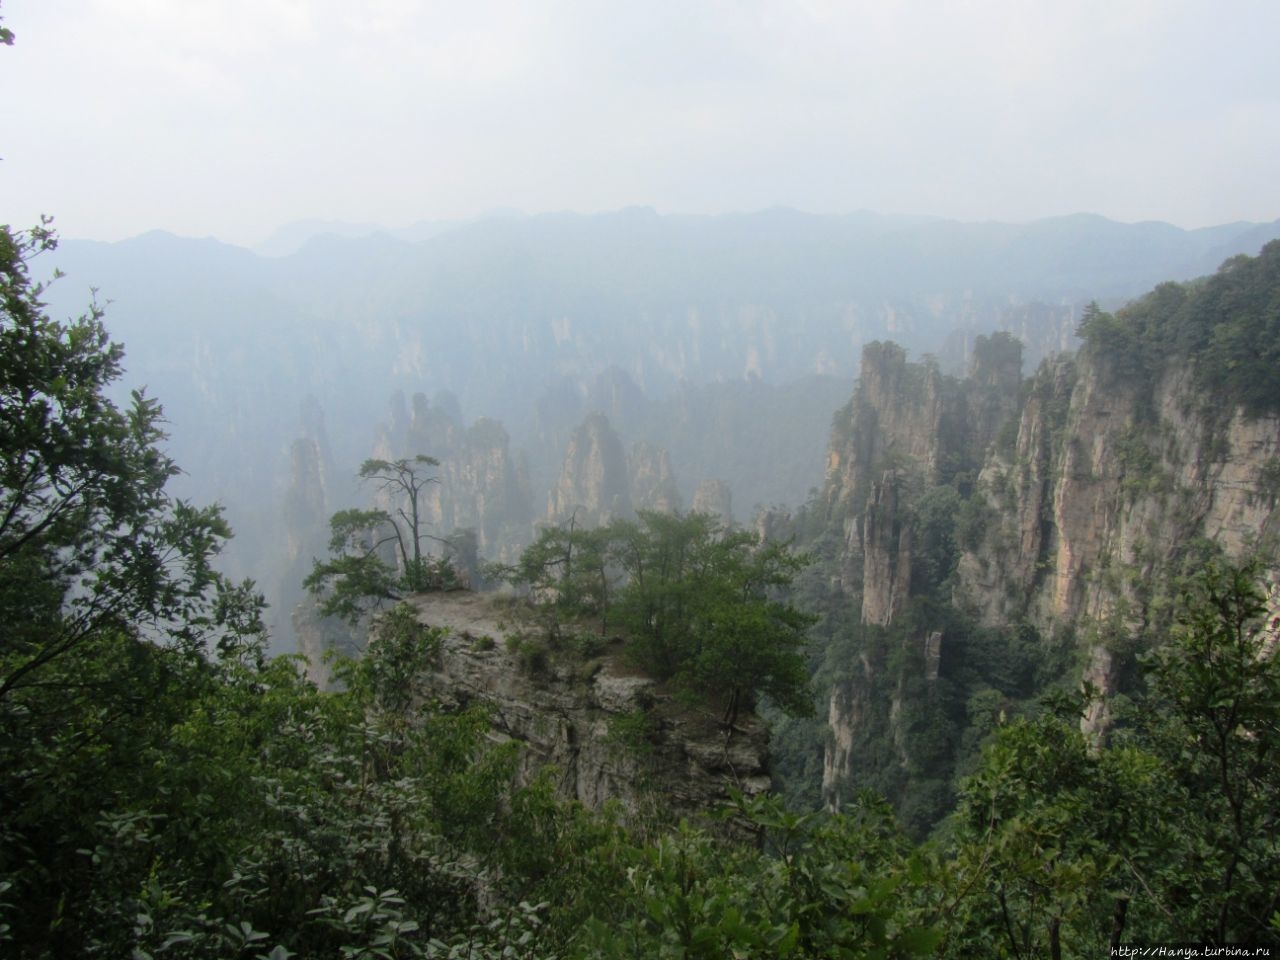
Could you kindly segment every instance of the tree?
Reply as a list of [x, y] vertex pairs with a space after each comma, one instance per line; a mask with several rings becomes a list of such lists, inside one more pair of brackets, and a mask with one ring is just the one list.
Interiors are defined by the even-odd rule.
[[965, 783], [954, 824], [958, 843], [954, 874], [967, 897], [957, 897], [957, 936], [981, 947], [984, 954], [1016, 957], [1090, 955], [1130, 940], [1276, 944], [1273, 920], [1280, 905], [1280, 836], [1276, 813], [1280, 784], [1280, 661], [1264, 625], [1265, 604], [1256, 567], [1207, 567], [1183, 596], [1177, 626], [1163, 646], [1145, 659], [1150, 686], [1130, 724], [1115, 731], [1108, 746], [1099, 748], [1079, 732], [1080, 700], [1001, 728], [984, 752], [979, 772]]
[[627, 579], [615, 606], [617, 617], [628, 633], [630, 654], [644, 669], [661, 678], [674, 677], [690, 664], [697, 651], [694, 630], [694, 610], [700, 590], [703, 565], [700, 556], [718, 531], [718, 522], [709, 515], [694, 513], [680, 515], [641, 511], [636, 521], [622, 521], [611, 525], [615, 556]]
[[930, 865], [897, 830], [886, 804], [863, 797], [840, 817], [787, 813], [778, 797], [767, 795], [749, 799], [740, 797], [722, 814], [760, 839], [759, 845], [718, 838], [685, 825], [649, 844], [622, 850], [626, 872], [620, 895], [600, 902], [598, 913], [580, 924], [574, 956], [595, 958], [678, 957], [705, 960], [734, 957], [774, 960], [820, 957], [909, 958], [935, 956], [942, 932], [934, 926], [928, 902]]
[[[491, 744], [481, 712], [422, 709], [421, 679], [440, 639], [402, 607], [377, 620], [369, 656], [338, 668], [347, 688], [330, 696], [308, 684], [292, 659], [266, 659], [259, 598], [248, 583], [234, 586], [212, 569], [217, 550], [229, 532], [217, 508], [198, 509], [170, 497], [164, 487], [178, 469], [161, 451], [161, 408], [138, 393], [121, 408], [106, 393], [120, 375], [123, 350], [109, 340], [98, 308], [67, 324], [49, 318], [30, 275], [32, 258], [55, 245], [44, 223], [26, 234], [0, 227], [0, 812], [0, 953], [23, 960], [54, 957], [421, 956], [430, 934], [476, 956], [501, 954], [500, 935], [477, 934], [479, 874], [489, 869], [493, 831], [504, 814], [513, 769], [510, 749]], [[410, 541], [400, 540], [409, 583], [425, 561]], [[368, 465], [372, 479], [399, 477], [376, 463]], [[418, 514], [408, 505], [396, 515], [412, 524]]]
[[732, 724], [740, 709], [754, 707], [756, 699], [763, 694], [789, 715], [807, 715], [812, 709], [806, 660], [807, 630], [817, 620], [783, 599], [780, 592], [790, 587], [795, 574], [809, 562], [807, 557], [792, 553], [784, 544], [760, 544], [754, 534], [742, 532], [724, 536], [709, 543], [707, 563], [695, 601], [695, 628], [696, 654], [686, 670], [690, 681], [700, 689], [726, 696], [725, 720]]
[[811, 709], [804, 651], [813, 619], [784, 599], [796, 573], [810, 561], [782, 544], [762, 544], [753, 532], [726, 532], [714, 517], [696, 512], [684, 516], [641, 512], [638, 522], [613, 524], [614, 556], [628, 577], [614, 604], [617, 618], [628, 630], [633, 655], [642, 666], [661, 677], [674, 677], [683, 685], [702, 694], [724, 699], [726, 721], [732, 723], [741, 708], [752, 708], [758, 695], [766, 695], [789, 714], [807, 714]]
[[619, 573], [613, 561], [613, 551], [619, 525], [597, 528], [578, 526], [575, 512], [567, 525], [548, 526], [541, 529], [537, 538], [522, 553], [518, 564], [508, 575], [512, 582], [525, 585], [544, 601], [571, 614], [586, 614], [600, 617], [600, 635], [607, 634], [610, 606]]
[[574, 606], [577, 600], [573, 582], [573, 565], [578, 531], [575, 510], [567, 525], [549, 525], [540, 529], [537, 538], [522, 552], [519, 562], [511, 573], [514, 581], [526, 585], [532, 592], [553, 595], [556, 604]]
[[438, 460], [422, 454], [398, 460], [367, 459], [361, 466], [358, 476], [375, 484], [378, 493], [390, 504], [385, 508], [342, 510], [332, 516], [330, 549], [333, 556], [327, 561], [316, 560], [304, 586], [319, 597], [322, 614], [340, 616], [354, 622], [371, 609], [387, 601], [397, 602], [412, 593], [457, 586], [457, 577], [449, 563], [423, 553], [423, 540], [435, 539], [426, 534], [420, 499], [425, 487], [439, 480], [423, 470], [440, 465]]
[[1269, 925], [1280, 905], [1280, 827], [1277, 823], [1277, 800], [1280, 796], [1280, 664], [1274, 634], [1262, 630], [1267, 609], [1257, 566], [1225, 567], [1210, 564], [1184, 596], [1179, 621], [1169, 642], [1147, 660], [1152, 679], [1151, 709], [1145, 712], [1144, 736], [1149, 748], [1167, 764], [1174, 786], [1163, 799], [1169, 817], [1172, 855], [1155, 871], [1167, 912], [1180, 918], [1182, 938], [1223, 943], [1276, 937]]
[[0, 701], [41, 680], [41, 673], [94, 638], [115, 631], [198, 646], [237, 617], [254, 617], [248, 589], [235, 590], [214, 570], [211, 562], [230, 532], [218, 507], [197, 508], [169, 496], [164, 488], [178, 468], [157, 446], [164, 438], [160, 405], [135, 391], [128, 408], [118, 409], [105, 392], [121, 373], [122, 347], [109, 341], [97, 304], [77, 320], [64, 324], [47, 317], [40, 299], [44, 286], [31, 280], [29, 259], [57, 245], [47, 221], [25, 234], [0, 227], [0, 624]]
[[673, 679], [688, 691], [723, 702], [726, 722], [732, 724], [740, 709], [753, 707], [758, 696], [767, 696], [789, 715], [807, 715], [812, 709], [804, 651], [813, 617], [792, 606], [786, 596], [796, 574], [809, 562], [809, 556], [793, 553], [786, 544], [762, 544], [754, 533], [726, 531], [714, 516], [695, 512], [683, 515], [641, 511], [636, 520], [616, 520], [605, 527], [586, 530], [575, 525], [544, 528], [508, 576], [513, 582], [528, 584], [542, 604], [578, 614], [599, 616], [602, 635], [611, 621], [625, 633], [629, 658], [656, 678]]
[[213, 561], [229, 530], [217, 507], [197, 508], [169, 496], [165, 487], [178, 468], [158, 449], [163, 437], [160, 405], [136, 392], [122, 409], [107, 394], [120, 375], [123, 349], [109, 340], [96, 303], [86, 315], [66, 323], [49, 318], [41, 298], [44, 287], [31, 279], [31, 261], [57, 244], [47, 220], [26, 233], [0, 226], [0, 810], [0, 869], [20, 905], [10, 929], [64, 956], [80, 953], [78, 938], [102, 901], [93, 891], [107, 884], [110, 866], [83, 853], [107, 842], [103, 831], [149, 832], [149, 815], [125, 811], [139, 795], [157, 796], [157, 752], [212, 675], [211, 657], [231, 668], [262, 662], [261, 599], [249, 583], [234, 586], [214, 570]]
[[1134, 871], [1160, 836], [1154, 809], [1168, 780], [1149, 754], [1130, 748], [1093, 751], [1078, 726], [1084, 698], [1063, 698], [1043, 714], [1002, 726], [983, 754], [980, 771], [965, 782], [955, 821], [957, 842], [953, 873], [956, 921], [952, 936], [984, 955], [1022, 958], [1094, 955], [1131, 939], [1171, 939], [1152, 935], [1153, 902]]

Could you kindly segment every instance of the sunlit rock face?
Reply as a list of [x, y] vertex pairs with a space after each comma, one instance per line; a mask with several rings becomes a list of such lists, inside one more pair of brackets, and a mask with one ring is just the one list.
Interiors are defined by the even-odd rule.
[[[915, 583], [917, 506], [923, 492], [937, 485], [971, 486], [986, 451], [1003, 425], [1016, 413], [1021, 385], [1021, 347], [1010, 338], [990, 338], [975, 350], [969, 378], [945, 375], [935, 361], [909, 362], [905, 351], [894, 343], [873, 343], [864, 348], [859, 379], [851, 401], [835, 415], [829, 449], [825, 487], [817, 503], [835, 551], [831, 568], [831, 586], [861, 624], [887, 628], [904, 613]], [[869, 695], [886, 668], [881, 659], [863, 654], [859, 663], [849, 665], [830, 696], [828, 716], [832, 736], [824, 764], [824, 792], [830, 806], [838, 806], [843, 788], [858, 779], [851, 760], [870, 711]], [[923, 659], [921, 674], [929, 681], [937, 680], [945, 637], [941, 631], [927, 628], [907, 640]], [[903, 767], [910, 761], [898, 730], [889, 736]], [[895, 693], [888, 721], [892, 727], [901, 715], [901, 695]], [[902, 686], [905, 675], [892, 682]]]
[[[975, 473], [998, 430], [1016, 410], [1021, 380], [1021, 350], [1013, 340], [993, 340], [988, 348], [974, 354], [970, 377], [961, 379], [943, 374], [934, 361], [908, 362], [905, 350], [893, 343], [873, 343], [864, 348], [858, 382], [850, 402], [835, 415], [821, 503], [829, 526], [837, 527], [844, 542], [836, 574], [850, 595], [873, 592], [863, 622], [887, 624], [892, 618], [887, 593], [897, 580], [904, 590], [910, 575], [910, 533], [898, 515], [899, 489], [964, 481], [966, 473]], [[877, 552], [870, 580], [863, 569], [868, 543]]]
[[1137, 397], [1124, 383], [1105, 383], [1097, 366], [1083, 361], [1068, 367], [1065, 361], [1052, 371], [1041, 370], [1033, 398], [1024, 409], [1014, 450], [992, 451], [979, 478], [978, 492], [994, 507], [985, 536], [961, 559], [961, 589], [988, 623], [999, 623], [1028, 612], [1044, 625], [1106, 614], [1121, 594], [1118, 578], [1098, 579], [1087, 576], [1104, 560], [1125, 562], [1124, 553], [1131, 554], [1135, 520], [1142, 522], [1142, 550], [1167, 555], [1170, 540], [1183, 540], [1200, 522], [1192, 511], [1180, 511], [1176, 523], [1170, 509], [1176, 478], [1163, 461], [1168, 454], [1180, 460], [1189, 455], [1174, 434], [1187, 428], [1186, 423], [1169, 430], [1171, 445], [1159, 453], [1152, 451], [1138, 476], [1132, 452], [1148, 438], [1135, 436]]
[[[1196, 388], [1186, 365], [1170, 365], [1148, 396], [1109, 372], [1106, 359], [1082, 356], [1072, 377], [1065, 360], [1041, 372], [1036, 393], [1024, 408], [1013, 453], [993, 451], [979, 477], [978, 491], [995, 507], [982, 540], [960, 558], [957, 595], [991, 625], [1026, 619], [1046, 632], [1084, 625], [1097, 636], [1086, 653], [1085, 679], [1105, 695], [1114, 689], [1116, 675], [1106, 644], [1115, 644], [1161, 615], [1172, 582], [1210, 542], [1229, 558], [1242, 559], [1280, 528], [1275, 492], [1269, 478], [1280, 458], [1280, 417], [1248, 417], [1243, 410], [1224, 410]], [[1085, 723], [1093, 731], [1105, 725], [1106, 711], [1099, 706]]]

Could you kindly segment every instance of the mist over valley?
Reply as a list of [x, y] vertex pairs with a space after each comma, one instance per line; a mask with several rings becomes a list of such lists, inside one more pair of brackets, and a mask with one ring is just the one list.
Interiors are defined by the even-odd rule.
[[[873, 215], [818, 216], [783, 210], [718, 217], [661, 216], [645, 208], [603, 215], [513, 215], [449, 226], [424, 239], [406, 239], [358, 225], [343, 237], [333, 225], [300, 225], [291, 250], [269, 240], [270, 258], [230, 245], [153, 233], [111, 244], [64, 240], [52, 262], [66, 274], [46, 294], [55, 313], [76, 316], [95, 290], [107, 305], [111, 334], [127, 346], [124, 388], [144, 387], [164, 404], [170, 437], [166, 446], [185, 470], [176, 487], [195, 501], [224, 503], [236, 534], [224, 558], [229, 574], [254, 577], [272, 601], [275, 643], [288, 650], [303, 565], [323, 552], [328, 513], [355, 502], [355, 467], [378, 448], [449, 458], [465, 430], [481, 417], [500, 423], [526, 488], [513, 517], [465, 515], [459, 526], [488, 526], [483, 549], [496, 560], [519, 549], [543, 520], [573, 432], [591, 413], [603, 413], [627, 450], [640, 442], [667, 454], [676, 504], [687, 510], [704, 480], [728, 483], [738, 521], [749, 524], [762, 506], [798, 506], [823, 482], [831, 416], [849, 397], [864, 344], [885, 338], [963, 374], [976, 336], [1005, 329], [1023, 341], [1028, 373], [1043, 357], [1073, 348], [1081, 310], [1090, 300], [1117, 306], [1160, 280], [1202, 276], [1236, 253], [1253, 253], [1280, 231], [1280, 224], [1233, 224], [1187, 232], [1162, 224], [1126, 225], [1087, 215], [1015, 225]], [[440, 419], [414, 450], [403, 449], [405, 419], [420, 393]], [[322, 469], [311, 481], [295, 476], [292, 447], [299, 439], [315, 442]], [[284, 510], [298, 483], [319, 481], [315, 511], [304, 520]], [[630, 501], [631, 478], [614, 481]], [[431, 531], [448, 539], [452, 526]]]

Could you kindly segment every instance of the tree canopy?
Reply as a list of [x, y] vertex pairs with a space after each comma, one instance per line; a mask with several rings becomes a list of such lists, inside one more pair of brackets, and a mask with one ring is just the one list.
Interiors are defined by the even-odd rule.
[[1280, 240], [1266, 244], [1255, 258], [1243, 255], [1228, 259], [1214, 275], [1189, 284], [1166, 283], [1114, 313], [1103, 312], [1095, 303], [1085, 310], [1078, 332], [1095, 356], [1103, 358], [1116, 377], [1149, 385], [1172, 359], [1189, 360], [1199, 385], [1229, 408], [1239, 405], [1252, 417], [1280, 411], [1280, 379], [1274, 374], [1280, 363]]
[[198, 647], [223, 629], [257, 622], [250, 589], [233, 587], [214, 571], [211, 561], [230, 532], [218, 507], [198, 508], [169, 496], [165, 488], [178, 467], [160, 451], [162, 414], [158, 404], [137, 391], [123, 410], [108, 398], [107, 389], [120, 375], [123, 348], [109, 341], [98, 306], [68, 324], [47, 317], [40, 298], [44, 287], [30, 278], [30, 260], [57, 244], [46, 224], [23, 234], [0, 228], [0, 616], [5, 634], [0, 652], [0, 700], [45, 681], [42, 675], [78, 648], [119, 632]]

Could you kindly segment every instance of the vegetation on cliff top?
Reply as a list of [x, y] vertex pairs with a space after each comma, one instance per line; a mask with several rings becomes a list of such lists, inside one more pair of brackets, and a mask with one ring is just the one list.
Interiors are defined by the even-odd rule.
[[545, 528], [507, 577], [528, 587], [546, 606], [573, 615], [598, 616], [602, 635], [611, 627], [627, 638], [627, 652], [635, 664], [661, 680], [671, 679], [688, 691], [724, 703], [725, 720], [731, 723], [741, 709], [751, 709], [761, 694], [789, 713], [804, 714], [812, 709], [805, 659], [808, 628], [815, 620], [792, 605], [785, 595], [795, 576], [810, 560], [779, 543], [762, 544], [756, 533], [726, 530], [713, 516], [696, 513], [683, 515], [641, 511], [636, 520], [615, 520], [603, 528], [585, 529], [572, 524]]
[[1178, 359], [1190, 359], [1198, 385], [1228, 410], [1238, 405], [1253, 417], [1280, 412], [1280, 305], [1280, 240], [1265, 245], [1257, 257], [1237, 256], [1225, 262], [1213, 276], [1186, 284], [1166, 283], [1113, 314], [1102, 311], [1093, 303], [1084, 314], [1078, 331], [1088, 349], [1117, 378], [1131, 379], [1150, 388], [1169, 362]]

